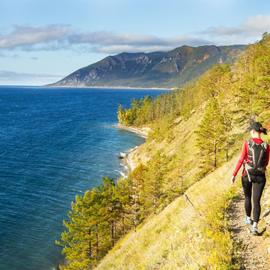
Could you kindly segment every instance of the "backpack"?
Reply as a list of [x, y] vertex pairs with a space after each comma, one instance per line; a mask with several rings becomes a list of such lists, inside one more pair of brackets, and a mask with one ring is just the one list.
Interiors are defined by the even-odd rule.
[[265, 142], [263, 142], [260, 144], [255, 143], [252, 139], [247, 142], [248, 144], [248, 158], [249, 162], [246, 163], [246, 168], [251, 175], [264, 175], [266, 168], [266, 159], [267, 147], [267, 143]]

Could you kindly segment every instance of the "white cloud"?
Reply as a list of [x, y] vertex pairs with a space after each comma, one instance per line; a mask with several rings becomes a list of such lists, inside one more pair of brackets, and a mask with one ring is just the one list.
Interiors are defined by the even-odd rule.
[[181, 35], [170, 37], [163, 37], [152, 35], [129, 33], [116, 33], [103, 31], [95, 32], [88, 32], [78, 31], [67, 25], [50, 25], [37, 27], [23, 26], [15, 26], [12, 32], [5, 34], [0, 34], [0, 53], [8, 50], [17, 49], [25, 51], [42, 51], [71, 50], [82, 52], [95, 52], [109, 54], [114, 54], [125, 51], [128, 52], [137, 52], [166, 51], [182, 45], [188, 45], [195, 46], [213, 44], [224, 45], [240, 43], [243, 44], [253, 42], [260, 38], [263, 32], [270, 31], [270, 15], [259, 15], [247, 18], [244, 22], [236, 26], [217, 26], [206, 29], [203, 31], [186, 35]]
[[216, 37], [223, 38], [224, 41], [227, 36], [233, 36], [237, 38], [241, 38], [244, 36], [247, 38], [252, 39], [257, 38], [263, 34], [265, 32], [270, 31], [270, 15], [259, 15], [251, 17], [250, 17], [246, 19], [243, 23], [238, 26], [232, 27], [221, 26], [217, 27], [212, 27], [205, 30], [197, 34], [202, 34], [204, 35], [211, 36], [214, 38]]
[[128, 51], [140, 51], [169, 50], [182, 45], [192, 45], [196, 46], [204, 44], [210, 44], [210, 42], [204, 39], [186, 35], [165, 38], [152, 35], [148, 35], [125, 33], [115, 33], [102, 31], [98, 32], [77, 32], [69, 26], [65, 25], [48, 25], [50, 26], [36, 27], [16, 26], [11, 33], [0, 35], [0, 50], [20, 49], [26, 51], [55, 51], [61, 49], [75, 49], [76, 46], [87, 46], [91, 51], [106, 53], [117, 53], [123, 50]]
[[244, 23], [242, 27], [245, 32], [248, 33], [252, 34], [252, 33], [256, 35], [256, 34], [260, 34], [264, 32], [270, 31], [270, 16], [264, 15], [256, 15], [258, 16], [251, 17], [247, 19]]
[[19, 47], [24, 48], [28, 48], [35, 45], [43, 44], [47, 44], [53, 42], [63, 42], [71, 32], [70, 26], [64, 25], [49, 25], [47, 26], [40, 27], [18, 26], [14, 26], [14, 30], [10, 33], [5, 35], [0, 35], [0, 49], [11, 49]]
[[179, 46], [184, 45], [189, 45], [194, 46], [210, 44], [209, 41], [201, 38], [197, 38], [190, 36], [180, 36], [165, 38], [163, 38], [151, 35], [147, 35], [129, 34], [125, 33], [121, 34], [117, 34], [105, 32], [97, 32], [93, 33], [89, 33], [77, 34], [70, 37], [70, 44], [82, 44], [92, 46], [92, 50], [97, 52], [106, 53], [134, 52], [140, 52], [163, 51], [167, 51]]
[[79, 43], [98, 44], [103, 46], [107, 45], [112, 46], [119, 45], [140, 46], [138, 45], [145, 46], [175, 46], [185, 42], [192, 43], [198, 43], [207, 42], [207, 41], [189, 36], [179, 36], [168, 38], [163, 38], [152, 35], [145, 35], [125, 33], [118, 34], [107, 32], [92, 32], [88, 33], [82, 33], [71, 35], [69, 38], [70, 43], [78, 44]]

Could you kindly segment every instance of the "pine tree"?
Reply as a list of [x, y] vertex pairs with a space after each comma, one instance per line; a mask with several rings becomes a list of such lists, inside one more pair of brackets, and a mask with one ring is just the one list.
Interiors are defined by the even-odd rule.
[[[99, 186], [98, 189], [101, 194], [100, 206], [99, 213], [102, 218], [102, 222], [104, 225], [104, 230], [108, 232], [109, 231], [110, 238], [109, 243], [105, 241], [103, 244], [104, 245], [104, 249], [105, 251], [108, 247], [108, 246], [112, 247], [115, 243], [117, 239], [117, 233], [116, 228], [117, 220], [119, 220], [121, 211], [122, 211], [122, 207], [121, 200], [118, 198], [116, 190], [116, 186], [113, 180], [113, 179], [107, 177], [103, 177], [102, 182], [103, 180], [102, 185]], [[106, 229], [107, 226], [107, 231]]]
[[92, 253], [92, 235], [91, 233], [94, 222], [88, 215], [84, 210], [84, 204], [82, 196], [76, 196], [75, 200], [76, 201], [72, 202], [71, 209], [68, 216], [69, 217], [68, 221], [64, 221], [64, 225], [67, 229], [61, 235], [61, 240], [56, 243], [63, 247], [63, 253], [67, 261], [67, 264], [61, 265], [60, 268], [62, 270], [74, 270], [76, 269], [83, 270], [88, 268], [95, 263], [95, 259]]
[[149, 163], [148, 161], [148, 168], [146, 176], [147, 180], [146, 182], [145, 180], [145, 189], [147, 196], [145, 200], [146, 211], [150, 211], [148, 212], [154, 211], [154, 213], [158, 213], [158, 208], [164, 195], [163, 186], [164, 176], [166, 169], [166, 157], [159, 150], [155, 155]]
[[90, 269], [97, 263], [97, 261], [105, 255], [108, 250], [112, 247], [122, 234], [122, 231], [118, 231], [117, 226], [121, 218], [122, 210], [123, 212], [121, 201], [116, 190], [116, 186], [113, 180], [107, 177], [103, 177], [101, 185], [85, 193], [84, 196], [76, 196], [75, 200], [72, 204], [71, 209], [68, 216], [68, 220], [64, 221], [64, 225], [66, 229], [61, 235], [61, 240], [56, 242], [63, 247], [63, 253], [66, 259], [66, 264], [61, 266], [61, 270]]
[[219, 165], [220, 160], [225, 147], [224, 147], [226, 140], [226, 126], [224, 122], [224, 118], [220, 109], [218, 102], [216, 98], [213, 98], [208, 102], [203, 119], [196, 132], [197, 136], [197, 145], [200, 151], [200, 157], [199, 162], [202, 169], [202, 175], [217, 168]]
[[145, 197], [145, 183], [146, 169], [144, 165], [140, 164], [131, 174], [130, 176], [131, 180], [131, 195], [130, 193], [131, 199], [130, 204], [130, 208], [132, 215], [133, 224], [135, 228], [135, 230], [139, 223], [140, 224], [144, 217], [144, 211], [143, 206]]

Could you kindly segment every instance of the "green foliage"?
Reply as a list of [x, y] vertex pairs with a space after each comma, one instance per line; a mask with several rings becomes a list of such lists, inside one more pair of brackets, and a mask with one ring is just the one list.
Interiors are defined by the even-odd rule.
[[[77, 196], [71, 206], [68, 218], [64, 223], [65, 229], [57, 243], [63, 247], [63, 253], [65, 257], [65, 263], [59, 267], [64, 270], [92, 269], [98, 262], [116, 243], [123, 236], [131, 229], [135, 229], [150, 215], [158, 212], [186, 190], [190, 184], [194, 182], [193, 175], [189, 171], [194, 166], [200, 166], [199, 179], [204, 175], [220, 166], [231, 157], [238, 148], [237, 142], [242, 139], [246, 127], [251, 118], [269, 124], [270, 115], [270, 38], [269, 34], [265, 34], [260, 42], [250, 46], [234, 66], [224, 65], [218, 65], [208, 71], [196, 81], [176, 90], [153, 99], [149, 97], [132, 101], [130, 108], [124, 109], [120, 104], [118, 110], [118, 119], [121, 124], [140, 126], [145, 124], [151, 125], [154, 130], [148, 140], [158, 143], [169, 144], [174, 143], [176, 150], [173, 154], [166, 154], [160, 151], [156, 151], [145, 165], [140, 165], [125, 179], [120, 178], [116, 183], [111, 179], [104, 177], [101, 185], [87, 192], [82, 196]], [[228, 204], [222, 200], [210, 207], [211, 211], [207, 215], [208, 225], [205, 232], [208, 237], [209, 259], [208, 266], [215, 265], [217, 269], [229, 269], [231, 245], [224, 216]], [[181, 140], [177, 141], [174, 127], [179, 125], [178, 118], [188, 126], [194, 112], [196, 117], [202, 114], [202, 120], [198, 119], [192, 124], [197, 125], [196, 133], [197, 143], [191, 150], [183, 144], [185, 137], [185, 128], [181, 129]]]
[[64, 225], [66, 229], [61, 236], [61, 240], [56, 243], [63, 247], [63, 253], [65, 256], [67, 263], [59, 267], [64, 270], [79, 269], [90, 269], [96, 264], [99, 259], [105, 255], [108, 250], [112, 247], [122, 231], [122, 225], [120, 222], [123, 211], [123, 204], [120, 197], [113, 180], [105, 176], [101, 185], [87, 192], [82, 196], [76, 196], [75, 201], [72, 202], [71, 209], [68, 216], [68, 220], [64, 221]]
[[61, 236], [61, 240], [56, 243], [62, 247], [66, 262], [59, 267], [63, 270], [84, 269], [92, 269], [97, 263], [116, 243], [125, 233], [132, 229], [136, 229], [138, 225], [142, 223], [144, 219], [153, 213], [157, 213], [180, 194], [175, 192], [176, 186], [165, 186], [164, 184], [166, 179], [167, 165], [170, 160], [162, 152], [157, 152], [155, 156], [145, 165], [141, 164], [130, 173], [127, 179], [120, 178], [116, 184], [113, 180], [107, 177], [103, 177], [102, 184], [88, 191], [82, 196], [77, 196], [71, 206], [71, 210], [69, 211], [68, 220], [64, 221], [65, 230]]
[[165, 139], [168, 141], [174, 140], [173, 139], [172, 128], [174, 117], [172, 114], [165, 116], [159, 120], [153, 123], [152, 128], [153, 128], [153, 132], [151, 132], [149, 138], [150, 140], [154, 139], [158, 142], [160, 142]]
[[196, 131], [197, 135], [197, 145], [199, 149], [200, 153], [200, 159], [199, 159], [202, 175], [214, 170], [222, 164], [223, 162], [228, 160], [227, 151], [230, 139], [229, 134], [229, 129], [231, 121], [229, 115], [224, 113], [221, 109], [216, 98], [214, 97], [209, 100], [205, 112], [203, 119], [200, 124], [198, 130]]
[[165, 169], [166, 171], [165, 163], [166, 157], [159, 152], [157, 152], [157, 154], [152, 158], [148, 164], [148, 168], [146, 176], [146, 180], [147, 185], [145, 187], [147, 195], [148, 195], [145, 200], [145, 204], [146, 208], [151, 210], [151, 212], [153, 211], [156, 213], [158, 210], [158, 208], [161, 203], [164, 196], [165, 195], [163, 190], [162, 189], [163, 183], [165, 179], [164, 180]]
[[121, 124], [128, 125], [134, 125], [138, 126], [147, 121], [147, 117], [151, 115], [150, 111], [150, 107], [152, 99], [152, 97], [148, 96], [143, 97], [145, 98], [137, 99], [133, 99], [131, 103], [131, 107], [125, 110], [120, 103], [117, 114], [118, 116], [118, 120]]
[[270, 38], [269, 34], [265, 33], [262, 40], [253, 45], [250, 45], [248, 50], [239, 60], [235, 66], [234, 84], [233, 84], [235, 99], [237, 106], [235, 112], [239, 113], [239, 116], [237, 120], [247, 124], [251, 120], [256, 119], [264, 122], [270, 117], [269, 112], [270, 98], [269, 94], [270, 84]]

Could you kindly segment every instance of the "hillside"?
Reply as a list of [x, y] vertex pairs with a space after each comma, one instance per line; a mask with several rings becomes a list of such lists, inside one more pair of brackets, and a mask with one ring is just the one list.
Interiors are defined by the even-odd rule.
[[109, 56], [95, 63], [80, 69], [72, 73], [56, 83], [49, 86], [71, 86], [75, 87], [92, 86], [106, 86], [115, 87], [119, 86], [126, 87], [173, 87], [181, 85], [197, 77], [216, 63], [231, 63], [236, 59], [240, 52], [244, 50], [245, 45], [223, 46], [203, 46], [197, 47], [183, 46], [167, 52], [135, 53], [123, 53], [113, 56]]
[[[132, 231], [119, 241], [101, 262], [96, 269], [129, 269], [243, 269], [269, 269], [270, 259], [268, 247], [270, 242], [269, 233], [269, 201], [267, 197], [270, 192], [270, 185], [266, 187], [263, 198], [261, 228], [263, 239], [253, 239], [243, 225], [243, 201], [238, 198], [237, 193], [241, 193], [240, 179], [238, 175], [238, 186], [231, 190], [230, 178], [238, 157], [237, 153], [240, 149], [240, 144], [246, 136], [245, 129], [250, 119], [259, 119], [269, 126], [269, 117], [270, 109], [265, 104], [270, 104], [270, 96], [261, 88], [268, 89], [269, 84], [265, 81], [270, 71], [267, 66], [268, 60], [267, 52], [270, 48], [270, 41], [269, 36], [259, 43], [250, 47], [245, 54], [231, 69], [224, 72], [219, 78], [219, 82], [215, 81], [215, 77], [218, 73], [211, 70], [191, 86], [193, 94], [197, 97], [197, 101], [191, 100], [192, 105], [187, 107], [186, 100], [180, 111], [175, 112], [176, 104], [171, 117], [171, 111], [163, 111], [155, 116], [150, 122], [147, 114], [151, 115], [158, 107], [162, 107], [162, 102], [172, 102], [179, 93], [163, 96], [150, 104], [144, 103], [133, 103], [131, 109], [124, 110], [120, 107], [119, 116], [120, 122], [130, 125], [150, 125], [153, 130], [152, 137], [132, 153], [131, 159], [138, 164], [142, 162], [146, 164], [155, 157], [155, 151], [160, 151], [168, 157], [178, 152], [185, 156], [184, 160], [177, 160], [179, 165], [169, 166], [174, 177], [167, 176], [167, 182], [178, 176], [178, 186], [182, 185], [181, 181], [190, 186], [186, 189], [185, 193], [177, 198], [162, 211], [147, 218], [136, 231]], [[199, 91], [199, 87], [208, 86], [207, 80], [210, 76], [216, 83], [215, 98], [223, 109], [224, 117], [229, 115], [231, 119], [230, 132], [226, 135], [233, 138], [230, 143], [229, 161], [222, 164], [204, 177], [199, 179], [195, 177], [200, 170], [200, 162], [195, 162], [200, 146], [197, 139], [200, 127], [208, 118], [205, 102], [198, 106], [200, 98], [210, 101], [205, 92]], [[210, 125], [215, 125], [214, 116], [208, 124], [206, 137], [213, 135]], [[181, 94], [182, 99], [190, 92], [190, 88], [186, 87]], [[263, 91], [265, 94], [263, 103], [259, 97]], [[256, 96], [249, 106], [245, 98], [250, 100]], [[236, 78], [241, 73], [241, 85]], [[230, 87], [226, 87], [226, 81], [229, 77]], [[241, 105], [247, 106], [246, 111], [242, 110]], [[206, 152], [210, 159], [213, 152]], [[190, 183], [190, 179], [194, 179], [195, 184]], [[250, 115], [242, 115], [249, 111]], [[179, 112], [182, 116], [175, 117]], [[220, 129], [217, 124], [214, 129]], [[242, 73], [243, 66], [246, 73]], [[203, 98], [199, 95], [204, 93]], [[205, 153], [201, 152], [202, 158]], [[247, 81], [252, 85], [247, 85]], [[205, 151], [205, 147], [200, 150]], [[177, 182], [173, 182], [175, 187]], [[135, 112], [136, 116], [132, 117]]]
[[[207, 218], [210, 209], [214, 208], [213, 201], [218, 202], [218, 200], [230, 187], [231, 168], [237, 159], [234, 159], [192, 186], [185, 194], [189, 197], [181, 196], [168, 205], [162, 212], [148, 219], [136, 232], [132, 232], [127, 235], [120, 241], [116, 245], [101, 262], [96, 269], [127, 270], [154, 269], [198, 269], [204, 267], [203, 269], [210, 269], [211, 265], [210, 257], [214, 255], [213, 245], [211, 235], [205, 236], [205, 231], [209, 225]], [[233, 249], [230, 245], [228, 248]]]
[[[159, 214], [149, 217], [143, 225], [120, 240], [95, 269], [100, 270], [108, 269], [113, 270], [167, 269], [173, 270], [178, 269], [249, 269], [268, 270], [270, 266], [269, 246], [270, 238], [265, 232], [270, 230], [269, 219], [269, 202], [270, 186], [268, 185], [264, 191], [261, 226], [265, 237], [254, 238], [248, 231], [247, 227], [243, 226], [243, 195], [240, 200], [236, 193], [241, 193], [239, 176], [237, 180], [239, 185], [233, 190], [230, 183], [231, 172], [237, 160], [237, 156], [189, 188], [185, 193], [170, 204]], [[230, 220], [226, 220], [224, 216], [230, 213], [232, 215]], [[230, 231], [232, 231], [235, 238], [231, 239]], [[229, 204], [232, 199], [234, 204]]]
[[[265, 34], [262, 40], [250, 46], [246, 50], [234, 64], [220, 64], [207, 71], [195, 81], [179, 89], [152, 99], [148, 97], [133, 101], [130, 108], [119, 106], [118, 117], [120, 123], [129, 127], [147, 128], [152, 130], [144, 143], [131, 153], [130, 158], [135, 165], [127, 178], [119, 178], [116, 183], [105, 177], [102, 184], [81, 196], [77, 196], [72, 206], [60, 243], [67, 262], [61, 266], [62, 270], [85, 269], [109, 269], [113, 270], [154, 269], [240, 269], [244, 257], [230, 227], [233, 221], [228, 215], [237, 211], [229, 207], [237, 200], [240, 186], [230, 189], [230, 178], [244, 139], [248, 136], [246, 129], [251, 120], [255, 119], [270, 127], [270, 98], [269, 93], [270, 83], [270, 36]], [[263, 205], [264, 218], [260, 226], [267, 224], [267, 209], [269, 202]], [[268, 225], [264, 234], [264, 246], [269, 242]], [[263, 138], [269, 141], [269, 136]], [[255, 269], [252, 264], [250, 269]]]

